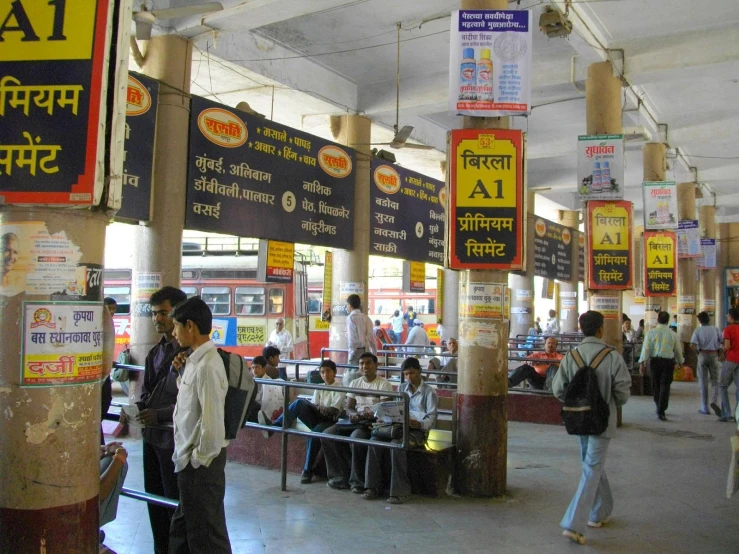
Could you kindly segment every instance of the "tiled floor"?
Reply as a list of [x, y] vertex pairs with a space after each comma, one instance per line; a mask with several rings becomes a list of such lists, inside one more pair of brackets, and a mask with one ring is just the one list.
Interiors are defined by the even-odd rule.
[[[587, 546], [576, 546], [561, 538], [558, 524], [579, 480], [579, 450], [575, 439], [565, 434], [564, 428], [520, 423], [509, 424], [508, 493], [505, 498], [488, 500], [461, 498], [414, 498], [408, 504], [392, 507], [381, 500], [367, 501], [348, 492], [329, 490], [322, 481], [302, 487], [297, 476], [289, 475], [287, 493], [279, 491], [279, 472], [233, 464], [228, 464], [226, 506], [229, 532], [234, 553], [383, 553], [393, 551], [432, 553], [481, 552], [617, 552], [722, 553], [739, 552], [739, 496], [727, 501], [725, 494], [727, 471], [730, 458], [729, 438], [737, 428], [732, 424], [718, 422], [714, 416], [699, 415], [696, 383], [675, 383], [667, 422], [657, 421], [650, 397], [633, 397], [624, 410], [625, 425], [611, 444], [607, 465], [616, 505], [610, 526], [586, 532]], [[120, 554], [153, 553], [151, 534], [145, 503], [122, 497], [117, 519], [104, 528], [107, 534], [106, 544]], [[127, 487], [143, 489], [140, 442], [126, 440], [130, 453]]]

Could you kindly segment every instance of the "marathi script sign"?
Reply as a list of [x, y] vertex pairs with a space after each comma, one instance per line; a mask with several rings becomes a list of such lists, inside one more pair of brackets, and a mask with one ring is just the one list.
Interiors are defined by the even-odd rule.
[[450, 232], [449, 265], [451, 269], [490, 269], [515, 270], [524, 268], [522, 248], [524, 230], [522, 176], [523, 136], [521, 131], [492, 129], [483, 130], [466, 129], [451, 131], [451, 145]]
[[10, 1], [0, 1], [0, 88], [0, 202], [10, 203], [59, 204], [91, 205], [94, 200], [99, 140], [105, 139], [100, 121], [102, 89], [106, 74], [106, 34], [108, 30], [109, 0], [82, 0], [72, 3], [56, 0], [50, 2]]
[[699, 258], [701, 255], [701, 243], [699, 223], [698, 220], [680, 220], [678, 224], [677, 238], [678, 240], [678, 258]]
[[563, 281], [568, 281], [572, 280], [573, 262], [573, 251], [572, 244], [574, 233], [570, 228], [541, 218], [536, 218], [534, 229], [535, 236], [534, 240], [535, 246], [535, 275], [547, 278]]
[[498, 319], [503, 317], [505, 296], [507, 287], [505, 283], [495, 283], [491, 284], [474, 282], [470, 283], [460, 282], [459, 307], [459, 311], [460, 317], [465, 317], [487, 319], [489, 318]]
[[667, 231], [659, 232], [645, 231], [643, 236], [644, 268], [644, 293], [645, 297], [662, 296], [673, 296], [676, 290], [677, 276], [677, 262], [676, 233]]
[[708, 269], [715, 269], [717, 260], [716, 239], [701, 239], [701, 256], [697, 261], [696, 265], [697, 269], [707, 270]]
[[22, 329], [23, 333], [21, 363], [21, 386], [47, 386], [66, 385], [93, 382], [100, 380], [103, 366], [103, 305], [99, 302], [30, 302], [24, 302]]
[[403, 264], [403, 291], [408, 292], [421, 293], [425, 292], [425, 263], [422, 262], [406, 261]]
[[653, 230], [664, 229], [676, 229], [678, 226], [678, 212], [677, 189], [676, 183], [672, 182], [643, 182], [643, 205], [644, 223], [645, 229]]
[[347, 249], [353, 248], [354, 173], [355, 155], [353, 150], [285, 126], [197, 97], [192, 97], [187, 200], [185, 226], [189, 229]]
[[631, 251], [632, 235], [632, 203], [624, 201], [589, 201], [588, 206], [588, 239], [590, 246], [588, 289], [629, 289], [632, 285], [632, 255]]
[[294, 263], [294, 244], [284, 242], [268, 240], [261, 240], [259, 246], [259, 256], [258, 263], [257, 280], [263, 282], [292, 283], [293, 279]]
[[138, 221], [150, 221], [152, 177], [156, 123], [158, 104], [159, 82], [146, 76], [135, 73], [129, 73], [127, 87], [127, 96], [124, 155], [122, 201], [120, 210], [116, 214], [117, 218]]
[[578, 137], [578, 194], [581, 199], [586, 200], [623, 199], [624, 183], [624, 146], [623, 135], [583, 135]]
[[402, 167], [385, 163], [381, 160], [374, 159], [371, 164], [371, 189], [370, 202], [371, 207], [370, 236], [370, 253], [374, 255], [396, 257], [404, 259], [441, 265], [444, 259], [445, 213], [439, 197], [444, 183]]

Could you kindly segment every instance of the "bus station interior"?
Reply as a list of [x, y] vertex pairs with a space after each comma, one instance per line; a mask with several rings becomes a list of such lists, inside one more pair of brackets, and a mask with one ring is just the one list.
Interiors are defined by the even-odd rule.
[[[130, 345], [137, 366], [157, 339], [149, 319], [135, 317], [137, 271], [161, 276], [158, 284], [179, 286], [190, 296], [200, 294], [212, 310], [216, 325], [239, 327], [238, 343], [215, 342], [248, 358], [258, 355], [277, 318], [284, 318], [296, 341], [295, 360], [284, 360], [290, 376], [305, 380], [312, 367], [293, 363], [329, 356], [344, 364], [347, 341], [338, 282], [363, 282], [364, 311], [387, 327], [393, 311], [412, 307], [435, 343], [460, 333], [459, 285], [478, 279], [509, 286], [505, 330], [510, 319], [510, 341], [496, 339], [484, 371], [459, 376], [460, 396], [494, 399], [475, 431], [456, 391], [439, 388], [443, 413], [423, 465], [439, 482], [400, 507], [328, 489], [323, 480], [307, 485], [298, 483], [305, 439], [290, 435], [290, 453], [281, 460], [280, 434], [265, 441], [257, 429], [245, 429], [230, 448], [227, 469], [226, 515], [234, 553], [393, 551], [456, 552], [704, 552], [738, 552], [737, 497], [726, 499], [726, 473], [736, 426], [696, 413], [700, 401], [697, 381], [675, 382], [667, 423], [654, 418], [654, 405], [632, 359], [634, 385], [607, 463], [616, 505], [611, 526], [590, 530], [585, 548], [565, 542], [557, 525], [581, 475], [577, 443], [561, 426], [558, 401], [550, 394], [507, 392], [500, 376], [520, 365], [517, 358], [534, 319], [556, 309], [563, 331], [577, 333], [577, 315], [595, 307], [573, 243], [572, 280], [558, 281], [533, 274], [535, 219], [562, 224], [585, 238], [587, 213], [578, 194], [578, 135], [624, 134], [623, 200], [633, 204], [632, 245], [633, 287], [602, 296], [615, 299], [618, 315], [607, 319], [606, 341], [623, 351], [621, 312], [635, 324], [657, 306], [680, 318], [681, 337], [698, 325], [694, 315], [704, 307], [713, 309], [712, 323], [723, 329], [729, 307], [739, 307], [739, 275], [726, 270], [739, 266], [739, 13], [736, 0], [479, 0], [410, 2], [393, 0], [222, 0], [218, 8], [171, 19], [155, 18], [151, 39], [132, 40], [127, 70], [160, 80], [159, 114], [151, 216], [149, 221], [122, 220], [107, 210], [103, 260], [102, 234], [92, 241], [104, 270], [102, 293], [119, 301], [114, 319], [116, 354]], [[527, 263], [522, 272], [453, 270], [425, 263], [425, 293], [404, 291], [404, 260], [371, 252], [370, 219], [375, 213], [363, 195], [352, 214], [354, 250], [296, 243], [294, 281], [290, 284], [257, 283], [259, 240], [184, 226], [189, 124], [182, 121], [182, 105], [197, 97], [355, 149], [355, 172], [370, 175], [370, 158], [389, 161], [449, 187], [450, 131], [464, 127], [507, 128], [525, 133], [523, 212]], [[459, 8], [530, 10], [534, 21], [530, 114], [482, 122], [448, 113], [450, 12]], [[675, 294], [652, 302], [644, 296], [644, 181], [678, 182], [679, 220], [698, 220], [701, 238], [715, 239], [715, 269], [697, 269], [695, 260], [675, 259]], [[115, 520], [105, 527], [106, 545], [119, 554], [154, 551], [145, 502], [123, 496]], [[122, 440], [129, 452], [126, 488], [143, 490], [142, 447], [138, 433], [119, 424], [114, 418], [103, 423], [107, 440]], [[18, 381], [16, 366], [0, 370], [0, 417], [9, 428], [32, 414], [5, 403]], [[0, 205], [0, 223], [48, 218], [55, 228], [64, 228], [64, 212], [14, 206]], [[57, 431], [45, 415], [12, 433], [34, 449]], [[536, 25], [545, 10], [558, 10], [572, 27], [563, 36], [549, 36]], [[486, 425], [492, 438], [478, 449], [486, 467], [469, 462], [469, 438], [478, 439]], [[619, 82], [616, 103], [592, 94], [611, 86], [597, 81], [607, 63], [606, 78]], [[36, 490], [28, 507], [55, 507], [52, 493]], [[150, 11], [194, 5], [188, 0], [145, 2]], [[132, 376], [130, 398], [115, 384], [114, 405], [132, 401], [140, 386]], [[20, 347], [1, 346], [0, 365], [19, 357]], [[12, 458], [0, 426], [0, 468]], [[324, 283], [327, 255], [333, 253], [334, 278]], [[125, 0], [119, 6], [133, 19], [141, 7]], [[289, 468], [286, 491], [280, 488], [280, 461]], [[60, 457], [74, 435], [70, 428], [54, 456]], [[0, 495], [0, 509], [23, 504]], [[379, 366], [398, 365], [401, 358], [387, 355]], [[244, 220], [264, 217], [256, 208], [242, 214]], [[19, 324], [6, 319], [0, 329], [10, 333]], [[277, 230], [296, 214], [270, 222]], [[529, 295], [523, 305], [515, 292], [525, 287]], [[398, 131], [410, 125], [410, 135], [398, 142]], [[335, 310], [333, 321], [323, 316], [327, 306]], [[469, 340], [458, 356], [470, 356]], [[504, 452], [502, 463], [489, 451]], [[78, 226], [69, 237], [85, 235]], [[38, 467], [51, 468], [51, 457]]]

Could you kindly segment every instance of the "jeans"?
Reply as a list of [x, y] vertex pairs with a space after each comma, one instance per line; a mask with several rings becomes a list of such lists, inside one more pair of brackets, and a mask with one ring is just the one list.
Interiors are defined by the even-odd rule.
[[719, 371], [717, 354], [698, 353], [698, 374], [699, 386], [701, 393], [701, 410], [708, 413], [708, 382], [710, 377], [712, 389], [711, 403], [717, 403], [719, 391], [718, 376]]
[[[287, 427], [291, 427], [294, 421], [299, 419], [314, 432], [322, 432], [334, 424], [334, 418], [330, 416], [325, 416], [321, 414], [316, 406], [306, 399], [299, 399], [290, 404], [286, 415], [287, 423]], [[311, 471], [321, 447], [320, 438], [309, 438], [307, 444], [304, 471]], [[273, 425], [282, 426], [283, 417], [282, 415], [273, 422]]]
[[582, 473], [578, 488], [560, 524], [561, 528], [583, 534], [586, 529], [588, 520], [599, 523], [609, 517], [613, 509], [613, 498], [605, 470], [605, 465], [610, 439], [597, 436], [578, 436], [580, 441], [582, 465]]
[[722, 414], [722, 418], [731, 418], [732, 414], [730, 402], [728, 394], [728, 389], [733, 382], [735, 385], [736, 400], [739, 404], [739, 363], [731, 362], [727, 360], [723, 362], [721, 369], [720, 378], [721, 406]]

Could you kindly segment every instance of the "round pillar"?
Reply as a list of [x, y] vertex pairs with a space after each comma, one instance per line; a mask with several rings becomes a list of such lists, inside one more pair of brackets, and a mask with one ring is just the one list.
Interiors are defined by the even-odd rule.
[[[697, 366], [697, 356], [689, 346], [690, 341], [695, 325], [695, 317], [697, 304], [698, 280], [696, 270], [696, 258], [680, 258], [678, 263], [677, 306], [678, 332], [685, 354], [686, 364], [695, 370]], [[696, 219], [696, 183], [680, 183], [678, 187], [678, 203], [679, 221]]]
[[[704, 269], [700, 271], [700, 303], [697, 311], [706, 311], [712, 319], [713, 323], [717, 321], [716, 316], [716, 288], [715, 286], [717, 278], [720, 274], [716, 269]], [[708, 239], [717, 239], [716, 210], [716, 206], [701, 206], [699, 218], [702, 232], [701, 237]]]

